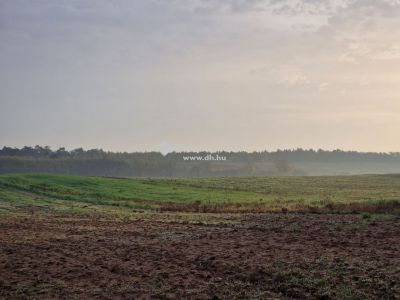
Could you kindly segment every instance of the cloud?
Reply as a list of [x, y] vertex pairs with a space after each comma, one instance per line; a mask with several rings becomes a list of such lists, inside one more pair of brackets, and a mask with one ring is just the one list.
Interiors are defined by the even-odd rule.
[[[117, 151], [120, 139], [129, 136], [130, 140], [123, 145], [143, 140], [143, 148], [158, 147], [160, 141], [164, 140], [175, 145], [186, 145], [184, 138], [196, 131], [197, 145], [210, 139], [218, 143], [225, 130], [236, 133], [246, 126], [246, 133], [232, 139], [250, 138], [248, 132], [254, 132], [254, 136], [263, 136], [273, 125], [265, 123], [265, 115], [273, 115], [278, 104], [287, 107], [303, 108], [304, 114], [301, 120], [295, 112], [282, 111], [277, 122], [284, 122], [285, 118], [293, 118], [294, 124], [301, 123], [305, 127], [319, 128], [318, 124], [303, 123], [312, 116], [329, 115], [336, 109], [351, 118], [351, 112], [368, 103], [370, 113], [384, 101], [391, 111], [399, 110], [398, 97], [400, 90], [400, 0], [98, 0], [41, 0], [34, 3], [24, 0], [0, 1], [0, 133], [6, 142], [18, 137], [32, 140], [40, 138], [39, 129], [57, 122], [57, 130], [70, 137], [102, 146], [105, 140], [114, 140]], [[220, 135], [208, 136], [213, 128], [220, 128]], [[284, 128], [276, 134], [284, 137], [291, 133]], [[63, 140], [54, 133], [52, 140]], [[237, 129], [237, 119], [244, 125]], [[118, 132], [118, 138], [113, 137], [112, 132]], [[202, 133], [205, 125], [209, 132]], [[79, 128], [88, 128], [85, 133]]]
[[356, 63], [359, 59], [378, 60], [400, 60], [400, 44], [396, 42], [388, 41], [380, 41], [382, 42], [377, 44], [372, 42], [368, 43], [350, 43], [346, 51], [341, 54], [337, 59], [341, 62], [345, 62]]
[[311, 82], [307, 76], [304, 71], [296, 67], [288, 65], [274, 65], [267, 67], [257, 68], [250, 71], [250, 75], [258, 76], [262, 78], [271, 84], [282, 85], [290, 87], [299, 87], [309, 85]]
[[347, 6], [350, 0], [271, 0], [270, 3], [273, 7], [273, 11], [278, 14], [282, 14], [290, 16], [303, 15], [324, 15], [328, 16], [333, 14], [339, 9]]
[[208, 14], [223, 13], [227, 14], [232, 13], [236, 14], [237, 13], [243, 13], [263, 10], [263, 6], [266, 4], [265, 0], [199, 0], [201, 1], [194, 1], [197, 2], [193, 7], [194, 12], [202, 14]]
[[320, 92], [324, 92], [328, 90], [330, 86], [330, 83], [328, 82], [323, 82], [319, 84], [318, 89]]
[[388, 49], [380, 49], [380, 51], [377, 51], [371, 55], [372, 60], [373, 59], [380, 60], [395, 60], [395, 59], [399, 60], [400, 58], [400, 44], [396, 43], [387, 48]]

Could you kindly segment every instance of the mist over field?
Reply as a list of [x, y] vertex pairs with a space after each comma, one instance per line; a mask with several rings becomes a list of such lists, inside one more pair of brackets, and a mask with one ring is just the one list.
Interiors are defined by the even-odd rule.
[[400, 0], [0, 0], [0, 299], [154, 299], [365, 300], [400, 300]]
[[377, 153], [347, 152], [339, 150], [332, 151], [299, 149], [295, 150], [280, 150], [273, 152], [231, 152], [223, 151], [212, 153], [204, 151], [200, 152], [172, 152], [163, 154], [159, 152], [136, 152], [132, 153], [120, 152], [107, 152], [100, 149], [84, 150], [80, 148], [68, 151], [63, 148], [52, 150], [48, 147], [33, 147], [15, 148], [5, 147], [0, 150], [0, 173], [47, 173], [81, 175], [128, 177], [205, 177], [238, 176], [295, 176], [318, 175], [344, 175], [369, 174], [400, 173], [400, 153]]

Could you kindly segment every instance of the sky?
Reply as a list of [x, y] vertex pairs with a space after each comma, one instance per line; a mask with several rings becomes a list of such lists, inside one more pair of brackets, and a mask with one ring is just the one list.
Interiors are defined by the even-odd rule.
[[400, 0], [97, 0], [0, 0], [0, 146], [48, 145], [54, 148], [101, 148], [112, 151], [233, 150], [269, 150], [294, 148], [335, 149], [366, 151], [400, 151]]

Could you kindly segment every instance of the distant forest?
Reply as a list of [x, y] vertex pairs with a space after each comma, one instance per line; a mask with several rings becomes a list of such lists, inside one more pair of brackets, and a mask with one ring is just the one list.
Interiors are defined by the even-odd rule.
[[[36, 146], [32, 147], [26, 146], [20, 149], [8, 147], [3, 147], [0, 151], [0, 173], [48, 173], [101, 176], [132, 177], [186, 177], [241, 176], [285, 176], [308, 175], [334, 175], [384, 173], [400, 173], [400, 152], [392, 153], [382, 153], [345, 151], [337, 150], [331, 151], [304, 149], [251, 152], [228, 152], [224, 151], [211, 153], [206, 151], [200, 152], [172, 152], [164, 155], [159, 152], [110, 152], [99, 149], [85, 150], [81, 148], [68, 151], [64, 148], [53, 150], [49, 147]], [[187, 160], [183, 157], [205, 157], [209, 154], [227, 158], [223, 161], [203, 160], [204, 161]]]

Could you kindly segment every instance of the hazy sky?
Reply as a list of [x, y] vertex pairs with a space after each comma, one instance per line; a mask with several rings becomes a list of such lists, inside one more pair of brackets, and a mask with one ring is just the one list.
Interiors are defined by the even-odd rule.
[[0, 146], [49, 145], [55, 148], [63, 145], [69, 149], [77, 147], [127, 151], [144, 150], [254, 150], [284, 148], [337, 148], [367, 151], [400, 151], [400, 0], [113, 0], [24, 0], [0, 0]]

